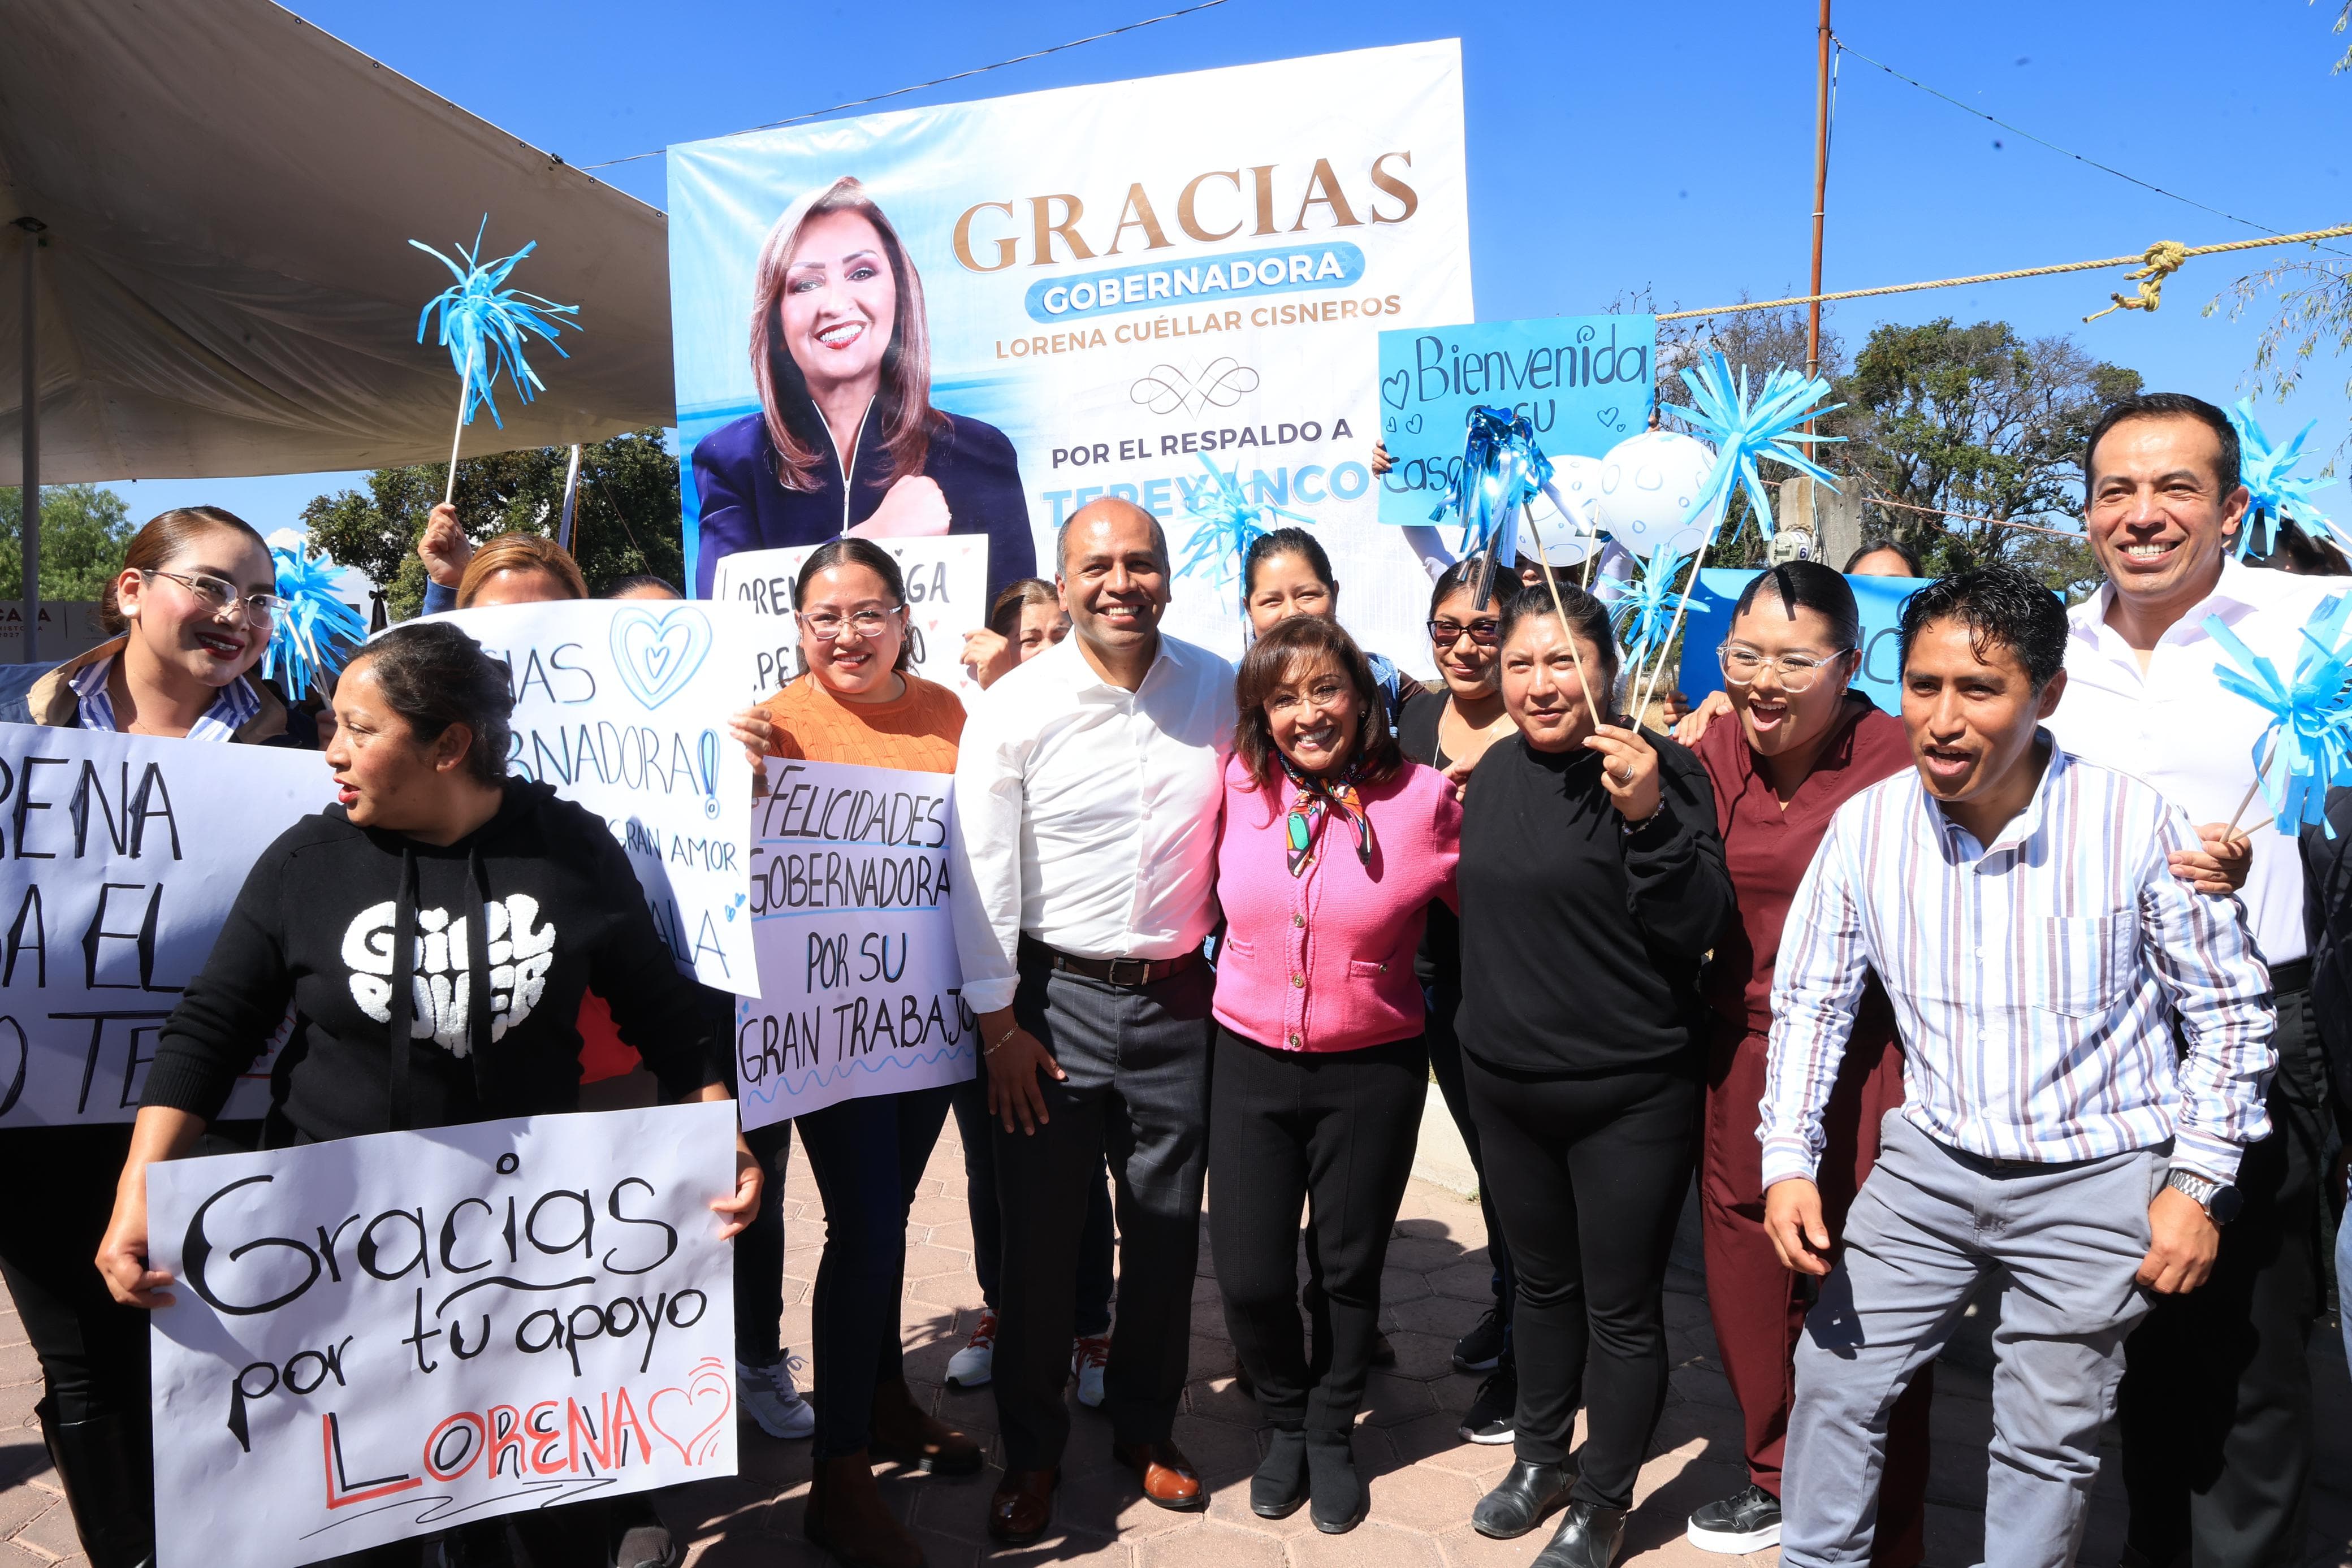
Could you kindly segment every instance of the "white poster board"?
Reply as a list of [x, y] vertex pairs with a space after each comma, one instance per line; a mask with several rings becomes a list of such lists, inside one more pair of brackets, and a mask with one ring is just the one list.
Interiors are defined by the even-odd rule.
[[[22, 725], [0, 725], [0, 1127], [127, 1121], [134, 1117], [161, 1027], [202, 965], [255, 860], [282, 831], [334, 800], [331, 772], [315, 752]], [[225, 1116], [257, 1117], [268, 1107], [269, 1057], [266, 1054], [232, 1094]]]
[[736, 1473], [731, 1251], [707, 1204], [734, 1191], [735, 1111], [724, 1103], [494, 1122], [159, 1164], [149, 1168], [151, 1260], [175, 1277], [174, 1303], [153, 1312], [156, 1516], [159, 1568], [288, 1568], [492, 1515]]
[[[967, 633], [986, 627], [987, 537], [952, 536], [876, 540], [901, 565], [908, 611], [911, 668], [918, 675], [968, 697], [981, 688], [959, 661]], [[797, 673], [798, 629], [793, 619], [794, 583], [804, 562], [818, 546], [809, 545], [736, 553], [721, 559], [714, 571], [711, 600], [747, 605], [758, 618], [782, 618], [772, 629], [763, 620], [755, 632], [752, 701], [773, 695]]]
[[741, 673], [747, 659], [746, 617], [707, 603], [573, 601], [458, 611], [443, 614], [509, 664], [515, 699], [508, 770], [515, 777], [551, 783], [559, 794], [603, 816], [636, 872], [656, 925], [680, 967], [716, 988], [740, 992], [757, 986], [748, 919], [747, 815], [751, 789], [751, 764], [726, 730], [729, 713], [744, 706]]
[[761, 970], [760, 996], [739, 998], [736, 1018], [739, 1100], [743, 1126], [760, 1126], [859, 1096], [897, 1092], [968, 1080], [976, 1070], [975, 1018], [964, 1003], [948, 901], [950, 775], [770, 758], [766, 764], [770, 792], [753, 810], [751, 921]]

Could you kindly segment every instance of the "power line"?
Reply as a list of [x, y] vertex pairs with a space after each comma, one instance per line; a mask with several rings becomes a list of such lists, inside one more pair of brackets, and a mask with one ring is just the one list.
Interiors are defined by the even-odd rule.
[[1890, 76], [2005, 131], [2075, 161], [2147, 190], [2263, 234], [2275, 235], [2281, 231], [2193, 200], [2063, 147], [1998, 118], [1908, 76], [1853, 47], [1834, 35], [1832, 41], [1840, 51], [1850, 53]]
[[[1227, 4], [1230, 0], [1200, 0], [1197, 4], [1064, 43], [912, 85], [745, 129], [735, 135], [776, 129], [966, 78], [1045, 57]], [[663, 155], [667, 149], [657, 149], [600, 162], [580, 165], [584, 170], [595, 170]]]

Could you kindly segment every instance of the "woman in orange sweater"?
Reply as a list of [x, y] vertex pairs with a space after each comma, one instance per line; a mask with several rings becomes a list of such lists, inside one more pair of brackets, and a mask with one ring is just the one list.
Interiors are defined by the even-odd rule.
[[[825, 1207], [826, 1235], [814, 1290], [813, 1339], [816, 1388], [815, 1468], [803, 1525], [808, 1540], [857, 1568], [918, 1568], [921, 1548], [882, 1501], [870, 1468], [876, 1457], [940, 1474], [976, 1474], [982, 1459], [978, 1443], [919, 1409], [905, 1380], [898, 1323], [903, 1284], [905, 1228], [914, 1192], [948, 1113], [951, 1090], [939, 1087], [845, 1100], [794, 1119]], [[952, 774], [965, 714], [953, 693], [908, 672], [908, 627], [901, 573], [890, 554], [862, 538], [839, 538], [809, 557], [795, 583], [794, 607], [803, 673], [753, 711], [741, 729], [763, 737], [771, 756]]]

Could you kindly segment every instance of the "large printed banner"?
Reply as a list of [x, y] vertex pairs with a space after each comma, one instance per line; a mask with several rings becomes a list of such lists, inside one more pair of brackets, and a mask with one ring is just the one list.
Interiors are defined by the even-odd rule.
[[[1862, 661], [1850, 685], [1887, 713], [1899, 714], [1901, 706], [1899, 623], [1903, 601], [1927, 583], [1925, 579], [1850, 576], [1846, 580], [1855, 594], [1862, 627]], [[1717, 651], [1729, 632], [1735, 605], [1749, 581], [1761, 574], [1756, 570], [1703, 569], [1686, 611], [1679, 676], [1683, 692], [1692, 701], [1724, 685]]]
[[[1181, 563], [1222, 482], [1310, 521], [1347, 586], [1343, 616], [1366, 645], [1423, 662], [1426, 575], [1400, 531], [1381, 525], [1370, 459], [1381, 425], [1374, 333], [1472, 318], [1458, 42], [1444, 40], [880, 114], [677, 146], [669, 151], [671, 270], [687, 549], [698, 595], [709, 594], [717, 555], [820, 542], [872, 514], [900, 533], [948, 528], [991, 535], [990, 584], [1051, 571], [1054, 530], [1076, 508], [1103, 495], [1129, 498], [1160, 517]], [[840, 494], [842, 467], [893, 477], [882, 446], [894, 395], [918, 370], [955, 425], [877, 509], [874, 488]], [[1238, 593], [1229, 550], [1213, 549], [1177, 581], [1168, 630], [1230, 655], [1239, 649]], [[865, 426], [836, 436], [816, 413], [811, 382], [844, 381], [887, 349], [896, 355]], [[789, 207], [847, 175], [860, 182], [895, 237], [858, 215], [776, 234]], [[769, 432], [781, 426], [808, 455], [807, 481], [784, 487]]]
[[[0, 1127], [131, 1120], [135, 1114], [160, 1028], [203, 963], [255, 860], [287, 828], [333, 800], [331, 773], [316, 753], [21, 725], [0, 726]], [[227, 1117], [257, 1117], [268, 1105], [268, 1057], [231, 1095]]]
[[736, 1027], [740, 1108], [745, 1127], [767, 1124], [846, 1099], [961, 1082], [976, 1071], [975, 1019], [963, 1001], [948, 901], [951, 778], [948, 775], [770, 758], [768, 795], [753, 810], [752, 917], [761, 973], [759, 997], [739, 998]]
[[287, 1568], [504, 1513], [736, 1473], [731, 1251], [706, 1205], [734, 1191], [734, 1107], [715, 1103], [510, 1120], [158, 1164], [148, 1176], [151, 1259], [175, 1277], [173, 1303], [152, 1313], [156, 1522], [160, 1568]]
[[[983, 537], [950, 536], [883, 540], [901, 568], [908, 612], [910, 665], [916, 674], [968, 697], [981, 689], [960, 661], [966, 633], [986, 624], [987, 539]], [[819, 547], [812, 545], [730, 554], [716, 564], [710, 597], [715, 601], [742, 605], [761, 621], [752, 659], [751, 701], [772, 695], [797, 673], [798, 628], [793, 620], [793, 587], [804, 560]]]
[[[1382, 436], [1394, 465], [1381, 483], [1381, 517], [1394, 524], [1427, 524], [1460, 471], [1468, 412], [1479, 405], [1506, 407], [1528, 418], [1538, 446], [1553, 460], [1572, 455], [1600, 459], [1617, 443], [1643, 429], [1654, 390], [1655, 318], [1644, 315], [1604, 315], [1381, 331], [1379, 342]], [[1553, 508], [1541, 500], [1534, 504], [1538, 526], [1549, 523]]]
[[741, 992], [757, 987], [746, 904], [749, 894], [746, 806], [752, 788], [750, 763], [726, 732], [726, 716], [745, 705], [742, 674], [749, 661], [746, 617], [708, 604], [577, 601], [457, 611], [446, 615], [509, 665], [515, 699], [508, 770], [514, 777], [550, 783], [564, 797], [604, 817], [636, 872], [656, 925], [679, 965], [715, 988]]

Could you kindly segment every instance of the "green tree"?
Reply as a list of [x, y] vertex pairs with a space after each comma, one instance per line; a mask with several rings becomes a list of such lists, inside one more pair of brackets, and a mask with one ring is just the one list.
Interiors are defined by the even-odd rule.
[[[583, 446], [580, 493], [575, 507], [573, 553], [593, 592], [602, 592], [621, 577], [651, 572], [678, 583], [683, 571], [677, 464], [659, 429], [646, 429]], [[445, 464], [382, 468], [369, 475], [366, 492], [351, 490], [313, 499], [301, 514], [312, 541], [343, 565], [362, 570], [385, 587], [388, 610], [395, 620], [415, 614], [421, 607], [426, 579], [415, 549], [433, 507], [442, 499], [448, 471]], [[505, 530], [552, 536], [558, 528], [569, 448], [549, 447], [465, 459], [458, 465], [455, 505], [476, 543]]]
[[[121, 570], [124, 553], [137, 528], [131, 522], [126, 503], [115, 493], [88, 483], [42, 487], [39, 578], [40, 599], [47, 602], [97, 601], [108, 581]], [[21, 489], [0, 489], [0, 601], [20, 601], [23, 593]]]
[[2073, 539], [1999, 526], [2004, 520], [2066, 529], [2079, 527], [2082, 455], [2089, 430], [2105, 405], [2142, 389], [2139, 372], [2097, 360], [2067, 336], [2024, 340], [2007, 322], [1989, 321], [1964, 327], [1944, 318], [1916, 326], [1876, 327], [1836, 390], [1845, 407], [1824, 421], [1825, 431], [1848, 437], [1827, 465], [1861, 480], [1865, 498], [1898, 502], [1927, 511], [1872, 507], [1880, 527], [1917, 549], [1932, 572], [2008, 559], [2035, 570], [2060, 591], [2079, 591], [2098, 580], [2087, 546]]

